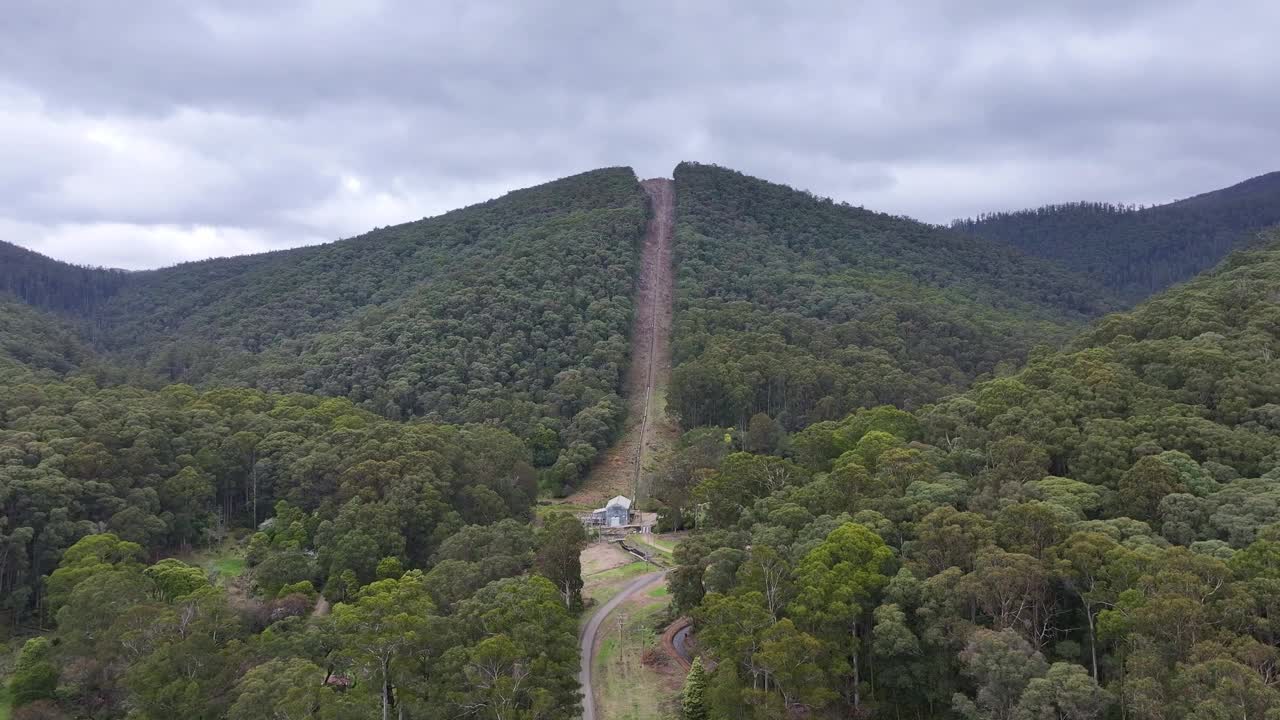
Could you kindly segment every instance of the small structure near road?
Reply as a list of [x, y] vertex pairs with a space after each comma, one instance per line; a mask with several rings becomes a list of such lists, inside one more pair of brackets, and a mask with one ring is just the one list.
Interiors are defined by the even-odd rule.
[[621, 528], [632, 524], [632, 501], [627, 497], [620, 495], [609, 500], [606, 506], [592, 511], [589, 521], [590, 525], [614, 528]]

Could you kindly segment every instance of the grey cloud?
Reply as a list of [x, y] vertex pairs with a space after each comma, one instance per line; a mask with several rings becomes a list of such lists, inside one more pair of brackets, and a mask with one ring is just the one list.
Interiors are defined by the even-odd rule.
[[21, 1], [8, 4], [0, 35], [0, 134], [15, 141], [0, 149], [0, 236], [71, 260], [150, 266], [185, 258], [327, 240], [475, 202], [518, 186], [605, 165], [630, 164], [643, 176], [666, 174], [681, 159], [712, 161], [862, 205], [939, 221], [984, 210], [1083, 198], [1152, 202], [1193, 194], [1270, 170], [1280, 151], [1280, 99], [1270, 89], [1280, 54], [1270, 31], [1280, 23], [1280, 6], [1265, 0], [1234, 3], [1231, 14], [1200, 0], [1061, 3], [923, 1], [910, 3], [836, 2], [570, 2], [566, 0], [336, 3], [142, 0], [126, 5]]

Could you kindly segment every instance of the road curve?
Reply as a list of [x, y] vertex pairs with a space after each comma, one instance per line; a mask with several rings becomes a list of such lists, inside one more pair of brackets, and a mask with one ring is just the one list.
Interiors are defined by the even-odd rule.
[[592, 667], [598, 645], [601, 628], [611, 612], [633, 595], [665, 576], [666, 570], [643, 575], [636, 578], [594, 613], [580, 635], [580, 651], [581, 659], [579, 680], [583, 695], [582, 707], [583, 711], [582, 716], [583, 720], [596, 720], [592, 682]]
[[687, 625], [674, 635], [672, 643], [678, 655], [684, 664], [692, 664], [693, 656], [688, 647], [688, 640], [693, 626]]

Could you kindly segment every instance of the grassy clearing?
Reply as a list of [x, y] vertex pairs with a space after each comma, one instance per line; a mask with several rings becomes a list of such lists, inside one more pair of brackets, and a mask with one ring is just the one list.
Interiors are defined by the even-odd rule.
[[673, 552], [675, 548], [683, 538], [674, 536], [652, 534], [647, 537], [649, 543], [669, 553]]
[[534, 509], [538, 519], [542, 519], [547, 515], [554, 512], [568, 512], [577, 515], [585, 514], [591, 512], [594, 508], [572, 503], [551, 501], [546, 504], [539, 503]]
[[11, 714], [11, 700], [7, 683], [0, 684], [0, 720], [10, 720]]
[[674, 564], [673, 553], [674, 544], [657, 540], [655, 536], [647, 536], [640, 534], [627, 536], [627, 542], [638, 549], [643, 550], [647, 549], [655, 559], [661, 560], [669, 564]]
[[584, 584], [583, 595], [592, 607], [597, 607], [601, 604], [605, 603], [615, 595], [629, 582], [636, 577], [655, 570], [654, 566], [640, 561], [636, 561], [622, 566], [584, 577]]
[[653, 566], [642, 561], [637, 560], [625, 565], [600, 572], [593, 575], [590, 579], [595, 582], [608, 583], [617, 580], [626, 580], [643, 574], [654, 569]]
[[583, 595], [586, 607], [579, 620], [580, 628], [586, 625], [597, 609], [618, 594], [630, 582], [636, 577], [655, 570], [654, 566], [638, 561], [584, 576]]
[[676, 699], [683, 681], [682, 673], [671, 667], [652, 667], [643, 662], [647, 650], [658, 649], [660, 636], [654, 627], [665, 611], [668, 603], [665, 584], [630, 599], [611, 615], [604, 625], [608, 631], [603, 638], [595, 663], [596, 698], [598, 715], [604, 720], [670, 720], [678, 717]]
[[216, 575], [217, 582], [224, 584], [234, 580], [244, 574], [246, 567], [243, 548], [233, 540], [226, 540], [220, 544], [195, 553], [186, 561]]

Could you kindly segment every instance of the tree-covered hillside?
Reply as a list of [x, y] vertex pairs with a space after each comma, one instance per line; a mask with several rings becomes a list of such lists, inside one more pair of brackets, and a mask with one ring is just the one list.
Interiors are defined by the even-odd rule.
[[[538, 708], [540, 716], [568, 720], [576, 715], [576, 625], [553, 582], [530, 573], [537, 553], [548, 547], [529, 525], [536, 486], [528, 451], [518, 438], [499, 428], [390, 421], [361, 410], [347, 399], [272, 395], [245, 388], [200, 392], [181, 384], [156, 392], [122, 386], [101, 388], [82, 375], [62, 381], [5, 374], [0, 382], [0, 628], [45, 631], [24, 646], [9, 684], [23, 717], [170, 718], [373, 717], [389, 706], [406, 717], [456, 717], [474, 707]], [[172, 557], [175, 552], [207, 545], [230, 531], [260, 527], [241, 547], [249, 578], [221, 577]], [[484, 679], [469, 671], [487, 662]]]
[[983, 214], [977, 218], [953, 221], [952, 227], [963, 232], [1008, 243], [1032, 255], [1052, 259], [1099, 282], [1131, 303], [1213, 266], [1233, 250], [1253, 243], [1259, 230], [1280, 222], [1280, 172], [1274, 172], [1219, 190], [1169, 204], [1144, 208], [1089, 202], [1052, 205], [1032, 210]]
[[[8, 684], [20, 717], [201, 718], [535, 717], [568, 720], [578, 715], [576, 612], [582, 608], [575, 562], [585, 535], [573, 516], [551, 517], [541, 531], [532, 524], [539, 474], [555, 489], [571, 484], [613, 435], [624, 409], [616, 393], [625, 364], [638, 245], [647, 217], [645, 196], [629, 169], [610, 169], [579, 175], [446, 215], [323, 246], [127, 274], [74, 267], [5, 245], [0, 306], [0, 634], [43, 632], [23, 645]], [[190, 554], [212, 548], [229, 555], [198, 565]], [[240, 559], [244, 576], [222, 568], [229, 558]]]
[[130, 281], [132, 275], [124, 271], [78, 266], [61, 262], [0, 240], [0, 295], [8, 293], [37, 308], [82, 314], [88, 313], [110, 298]]
[[890, 407], [863, 409], [839, 421], [818, 423], [789, 436], [753, 427], [726, 439], [724, 429], [692, 432], [661, 472], [657, 495], [668, 503], [668, 523], [698, 518], [699, 530], [677, 550], [671, 592], [679, 608], [694, 615], [700, 645], [718, 662], [703, 704], [713, 717], [775, 717], [803, 711], [816, 717], [1086, 718], [1123, 717], [1139, 720], [1264, 717], [1280, 706], [1274, 671], [1280, 653], [1275, 624], [1280, 565], [1280, 233], [1264, 248], [1236, 253], [1212, 272], [1128, 312], [1106, 317], [1063, 352], [1037, 352], [1024, 369], [911, 413]]
[[125, 274], [76, 268], [30, 253], [24, 266], [5, 270], [6, 282], [31, 304], [69, 311], [102, 354], [122, 366], [145, 369], [156, 382], [186, 382], [201, 386], [244, 385], [275, 392], [308, 392], [351, 399], [359, 406], [392, 419], [419, 417], [445, 422], [498, 422], [530, 442], [537, 465], [551, 467], [547, 481], [557, 488], [571, 484], [612, 437], [624, 411], [617, 394], [625, 365], [638, 246], [646, 218], [645, 196], [630, 169], [614, 168], [584, 173], [430, 219], [376, 230], [357, 238], [321, 246], [186, 264], [155, 271]]
[[840, 418], [859, 406], [889, 403], [913, 408], [959, 389], [1003, 363], [1018, 362], [1035, 343], [1062, 341], [1085, 322], [1110, 307], [1103, 291], [1044, 262], [909, 220], [850, 207], [717, 167], [685, 163], [676, 168], [677, 212], [676, 254], [677, 286], [673, 351], [675, 366], [669, 405], [687, 427], [708, 424], [743, 426], [759, 412], [793, 430], [811, 422]]
[[73, 328], [58, 317], [37, 310], [13, 298], [0, 293], [0, 363], [7, 367], [11, 374], [20, 370], [33, 371], [45, 371], [54, 377], [63, 375], [78, 368], [92, 357], [92, 352], [87, 348]]

